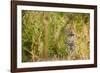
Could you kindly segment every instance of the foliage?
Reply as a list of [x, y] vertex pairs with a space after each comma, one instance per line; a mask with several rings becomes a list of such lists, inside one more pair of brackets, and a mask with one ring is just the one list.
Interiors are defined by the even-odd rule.
[[[67, 13], [61, 12], [43, 12], [37, 11], [23, 10], [22, 13], [22, 62], [42, 61], [47, 60], [73, 60], [88, 59], [90, 58], [89, 41], [89, 22], [90, 15], [87, 13], [71, 13], [65, 12]], [[46, 55], [48, 56], [45, 56]]]

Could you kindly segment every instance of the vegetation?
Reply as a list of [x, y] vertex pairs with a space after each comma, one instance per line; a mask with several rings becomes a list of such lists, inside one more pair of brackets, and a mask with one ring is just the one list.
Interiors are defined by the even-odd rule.
[[67, 13], [61, 12], [45, 12], [26, 10], [22, 10], [22, 62], [44, 61], [67, 60], [85, 60], [90, 58], [89, 41], [90, 41], [89, 37], [89, 31], [90, 25], [89, 27], [90, 21], [90, 15], [87, 13], [71, 13], [65, 12]]

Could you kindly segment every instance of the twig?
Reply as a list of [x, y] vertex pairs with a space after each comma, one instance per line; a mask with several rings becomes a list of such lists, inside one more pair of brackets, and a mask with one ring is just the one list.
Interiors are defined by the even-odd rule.
[[24, 48], [24, 50], [28, 52], [29, 54], [33, 55], [33, 53], [28, 50]]

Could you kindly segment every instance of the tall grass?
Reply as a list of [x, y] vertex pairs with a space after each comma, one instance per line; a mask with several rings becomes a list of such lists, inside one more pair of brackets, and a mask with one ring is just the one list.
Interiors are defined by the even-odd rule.
[[90, 58], [90, 51], [89, 46], [90, 40], [89, 36], [90, 20], [90, 15], [87, 13], [71, 13], [65, 12], [67, 13], [61, 12], [41, 12], [37, 11], [23, 10], [22, 13], [22, 62], [26, 62], [41, 61], [64, 60], [85, 60]]

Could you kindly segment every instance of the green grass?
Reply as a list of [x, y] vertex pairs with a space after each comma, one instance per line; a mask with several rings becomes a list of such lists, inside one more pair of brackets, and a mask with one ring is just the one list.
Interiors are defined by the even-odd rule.
[[[67, 13], [61, 12], [45, 12], [33, 11], [23, 10], [22, 13], [22, 62], [31, 62], [36, 61], [34, 62], [40, 61], [44, 61], [65, 60], [85, 60], [90, 58], [90, 52], [89, 45], [90, 41], [89, 36], [90, 38], [89, 34], [90, 22], [89, 24], [90, 16], [88, 13], [71, 13], [65, 12]], [[69, 47], [70, 42], [74, 45], [70, 46]], [[70, 36], [70, 34], [74, 34], [74, 36]]]

